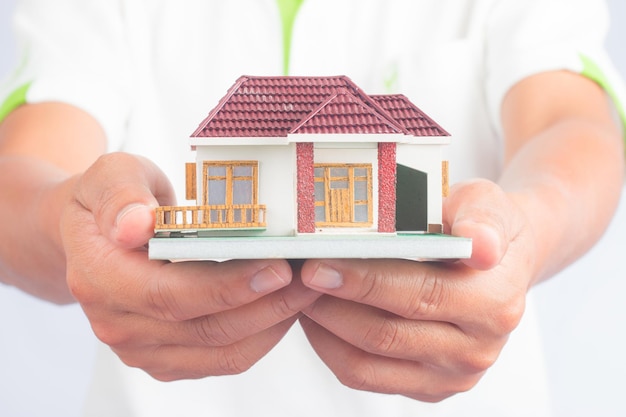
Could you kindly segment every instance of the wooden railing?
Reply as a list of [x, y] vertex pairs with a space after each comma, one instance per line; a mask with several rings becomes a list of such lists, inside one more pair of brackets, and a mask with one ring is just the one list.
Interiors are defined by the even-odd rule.
[[156, 208], [156, 218], [155, 231], [188, 230], [211, 229], [240, 228], [259, 228], [266, 227], [265, 218], [266, 205], [211, 205], [207, 206], [164, 206]]

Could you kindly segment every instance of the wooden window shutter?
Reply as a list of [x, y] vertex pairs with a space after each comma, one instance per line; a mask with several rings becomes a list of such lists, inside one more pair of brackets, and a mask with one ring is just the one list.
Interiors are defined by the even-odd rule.
[[448, 197], [449, 193], [449, 162], [447, 161], [442, 161], [442, 197]]
[[197, 187], [196, 168], [196, 164], [192, 162], [193, 163], [186, 163], [186, 200], [197, 200]]

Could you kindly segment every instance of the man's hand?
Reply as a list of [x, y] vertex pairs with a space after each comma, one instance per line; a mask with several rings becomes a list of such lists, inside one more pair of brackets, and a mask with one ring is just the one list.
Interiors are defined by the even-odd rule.
[[282, 260], [257, 260], [216, 263], [210, 262], [194, 262], [174, 263], [148, 260], [145, 246], [153, 234], [155, 207], [159, 204], [173, 204], [173, 195], [168, 182], [160, 170], [147, 160], [126, 154], [110, 154], [100, 158], [78, 181], [73, 200], [63, 214], [62, 233], [66, 253], [68, 286], [85, 311], [97, 336], [114, 350], [126, 364], [143, 369], [157, 379], [170, 380], [239, 373], [246, 370], [263, 356], [277, 343], [296, 320], [301, 309], [312, 303], [319, 294], [303, 287], [298, 277], [293, 277], [289, 264]]
[[556, 71], [529, 76], [511, 88], [502, 105], [502, 122], [505, 144], [505, 168], [498, 185], [483, 180], [454, 186], [444, 204], [444, 222], [448, 232], [473, 239], [473, 254], [471, 259], [456, 263], [420, 263], [405, 261], [323, 260], [304, 263], [301, 274], [305, 286], [327, 294], [303, 310], [306, 316], [300, 320], [314, 348], [341, 381], [351, 387], [385, 393], [398, 393], [425, 401], [437, 401], [474, 386], [488, 367], [496, 360], [510, 332], [516, 327], [523, 313], [527, 291], [534, 284], [549, 277], [573, 261], [593, 245], [607, 226], [616, 206], [623, 181], [624, 169], [622, 135], [604, 91], [590, 79], [565, 71]]
[[517, 325], [523, 313], [530, 278], [534, 272], [532, 235], [522, 214], [497, 185], [486, 181], [477, 181], [454, 186], [444, 208], [446, 228], [454, 234], [473, 238], [473, 255], [470, 259], [455, 263], [426, 263], [398, 260], [310, 260], [302, 267], [302, 280], [308, 287], [326, 294], [304, 310], [306, 316], [300, 320], [310, 341], [319, 355], [344, 384], [354, 388], [379, 392], [400, 394], [424, 401], [438, 401], [473, 387], [498, 356], [510, 333]]

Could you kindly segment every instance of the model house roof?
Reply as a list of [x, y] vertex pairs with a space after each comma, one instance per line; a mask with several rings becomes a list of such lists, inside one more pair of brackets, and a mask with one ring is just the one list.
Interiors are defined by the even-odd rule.
[[365, 93], [346, 76], [318, 77], [288, 77], [282, 76], [266, 77], [241, 76], [193, 133], [191, 137], [285, 137], [291, 134], [400, 134], [416, 136], [447, 136], [450, 135], [403, 95], [380, 95], [370, 96]]

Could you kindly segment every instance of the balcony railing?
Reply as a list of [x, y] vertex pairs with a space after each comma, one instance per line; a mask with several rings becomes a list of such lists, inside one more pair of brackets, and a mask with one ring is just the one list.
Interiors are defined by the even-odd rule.
[[211, 205], [207, 206], [164, 206], [156, 208], [156, 220], [155, 231], [176, 231], [210, 229], [229, 229], [262, 228], [266, 227], [265, 218], [266, 205]]

